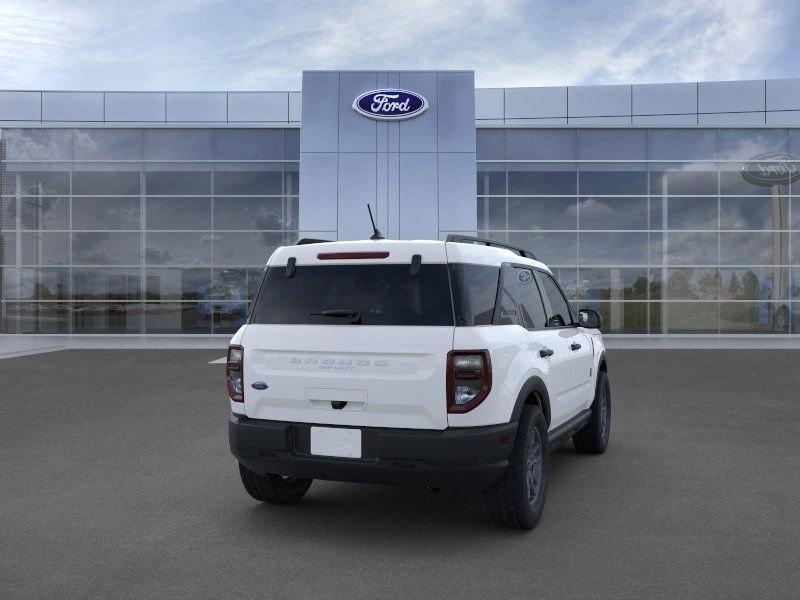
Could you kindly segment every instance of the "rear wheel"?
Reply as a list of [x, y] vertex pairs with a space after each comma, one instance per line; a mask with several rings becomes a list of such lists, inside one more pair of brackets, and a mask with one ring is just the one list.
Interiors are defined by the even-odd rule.
[[609, 439], [611, 424], [611, 397], [609, 380], [606, 372], [600, 371], [598, 375], [598, 379], [595, 398], [592, 405], [590, 419], [584, 427], [573, 436], [573, 444], [579, 452], [601, 454], [606, 450]]
[[538, 406], [526, 405], [522, 412], [513, 450], [510, 458], [508, 471], [502, 480], [484, 493], [484, 501], [493, 520], [501, 526], [522, 529], [532, 529], [537, 525], [542, 514], [545, 500], [549, 460], [547, 426], [544, 416]]
[[307, 492], [313, 480], [279, 476], [272, 474], [260, 475], [239, 464], [240, 476], [245, 489], [251, 497], [260, 501], [273, 504], [293, 504], [299, 502]]

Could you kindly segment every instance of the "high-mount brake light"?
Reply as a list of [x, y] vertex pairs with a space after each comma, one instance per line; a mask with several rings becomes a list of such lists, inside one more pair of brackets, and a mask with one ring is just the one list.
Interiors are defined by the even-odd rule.
[[387, 251], [364, 251], [362, 252], [336, 252], [318, 253], [316, 257], [320, 260], [340, 260], [363, 259], [383, 259], [389, 257], [390, 253]]
[[228, 394], [230, 399], [235, 402], [244, 402], [243, 392], [244, 388], [243, 381], [243, 365], [244, 351], [242, 346], [238, 345], [230, 345], [228, 349], [226, 367], [226, 381]]
[[480, 404], [488, 395], [491, 389], [492, 376], [490, 356], [488, 350], [457, 350], [448, 353], [447, 362], [447, 413], [465, 413], [470, 411]]

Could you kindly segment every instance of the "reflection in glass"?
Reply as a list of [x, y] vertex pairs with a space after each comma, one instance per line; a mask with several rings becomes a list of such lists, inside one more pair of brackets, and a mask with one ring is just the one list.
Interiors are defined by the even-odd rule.
[[142, 309], [140, 304], [114, 303], [102, 303], [98, 302], [84, 303], [78, 302], [73, 304], [72, 315], [73, 329], [74, 333], [116, 333], [121, 334], [141, 332]]
[[208, 195], [211, 191], [211, 172], [204, 170], [187, 170], [179, 171], [149, 171], [145, 173], [145, 182], [147, 195]]
[[74, 159], [79, 160], [137, 160], [142, 158], [143, 133], [141, 129], [97, 129], [74, 129]]
[[579, 265], [646, 265], [648, 256], [648, 233], [604, 233], [582, 232], [579, 238]]
[[786, 264], [788, 255], [788, 232], [721, 232], [720, 237], [720, 264], [727, 265], [753, 265]]
[[505, 165], [492, 163], [480, 166], [477, 175], [477, 191], [478, 195], [501, 195], [506, 193], [506, 178]]
[[[581, 194], [590, 195], [643, 195], [648, 193], [648, 173], [639, 171], [592, 171], [597, 165], [590, 164], [581, 166], [582, 170], [579, 174], [579, 188]], [[615, 168], [615, 165], [598, 165], [607, 168]]]
[[584, 129], [579, 131], [578, 138], [578, 158], [584, 160], [643, 160], [647, 158], [647, 131], [636, 129], [599, 129]]
[[577, 191], [576, 173], [572, 171], [554, 171], [532, 170], [524, 165], [514, 164], [509, 164], [508, 184], [509, 188], [509, 194], [516, 195], [574, 195]]
[[[66, 195], [70, 193], [69, 184], [69, 173], [64, 171], [63, 166], [54, 166], [52, 171], [44, 171], [40, 172], [32, 171], [22, 171], [19, 175], [19, 194], [24, 196], [57, 195]], [[16, 192], [16, 190], [6, 190], [4, 193]]]
[[24, 303], [7, 303], [5, 307], [6, 315], [2, 332], [7, 333], [67, 333], [69, 329], [69, 305], [55, 302], [47, 302], [41, 303], [28, 302]]
[[150, 333], [211, 333], [211, 325], [212, 305], [208, 303], [200, 303], [184, 302], [182, 303], [148, 303], [144, 305], [145, 315], [145, 332]]
[[662, 309], [661, 321], [664, 333], [717, 333], [719, 326], [719, 304], [715, 302], [665, 302], [661, 304]]
[[215, 303], [213, 306], [213, 321], [214, 333], [234, 333], [244, 322], [247, 316], [248, 304], [244, 303]]
[[600, 314], [602, 321], [602, 332], [607, 333], [647, 333], [647, 303], [643, 302], [592, 302], [580, 301], [579, 308], [586, 308], [595, 310]]
[[217, 234], [209, 233], [167, 232], [146, 232], [145, 258], [147, 265], [206, 265], [211, 264], [212, 248], [212, 241]]
[[17, 233], [6, 233], [0, 232], [0, 264], [13, 265], [17, 263], [17, 253], [16, 249]]
[[215, 233], [214, 258], [214, 263], [218, 265], [243, 266], [263, 266], [275, 248], [283, 243], [283, 236], [279, 233], [251, 233]]
[[216, 170], [214, 174], [214, 193], [232, 195], [280, 195], [282, 191], [282, 181], [283, 175], [280, 165], [277, 170], [271, 171], [267, 170], [249, 171], [242, 170], [228, 171]]
[[760, 268], [756, 267], [733, 268], [721, 268], [721, 299], [726, 300], [784, 300], [789, 298], [789, 270], [781, 267]]
[[146, 207], [146, 228], [159, 230], [168, 229], [180, 230], [185, 229], [211, 229], [211, 199], [207, 197], [147, 197], [145, 201]]
[[666, 234], [667, 244], [667, 262], [672, 265], [719, 265], [718, 240], [719, 233], [694, 233], [670, 232]]
[[[540, 197], [520, 198], [514, 197], [508, 199], [508, 228], [519, 230], [533, 230], [552, 229], [573, 230], [577, 229], [577, 208], [575, 198], [553, 197]], [[502, 229], [506, 228], [504, 215], [499, 227], [492, 228]]]
[[283, 202], [281, 198], [252, 198], [218, 197], [214, 201], [214, 223], [216, 229], [238, 229], [281, 230], [283, 225], [282, 218], [282, 206]]
[[506, 219], [507, 207], [508, 200], [505, 198], [486, 198], [478, 197], [478, 204], [477, 224], [479, 230], [504, 230], [508, 227]]
[[151, 300], [203, 300], [211, 297], [211, 269], [207, 268], [147, 268], [146, 273], [146, 299]]
[[3, 140], [6, 144], [8, 160], [72, 160], [73, 135], [71, 129], [50, 128], [42, 129], [3, 129]]
[[69, 234], [65, 232], [44, 232], [40, 233], [20, 233], [22, 244], [22, 265], [64, 265], [69, 264]]
[[140, 203], [138, 197], [84, 197], [74, 196], [72, 202], [72, 228], [78, 230], [97, 230], [120, 229], [136, 230], [140, 228]]
[[242, 301], [247, 299], [248, 286], [247, 285], [247, 269], [215, 269], [213, 275], [212, 283], [208, 297], [217, 300], [238, 300]]
[[784, 196], [770, 197], [721, 197], [720, 202], [720, 229], [789, 229], [789, 198]]
[[788, 303], [724, 302], [720, 304], [720, 333], [790, 333], [790, 307]]
[[[577, 131], [566, 129], [506, 129], [508, 153], [508, 160], [569, 160], [577, 158], [576, 147]], [[483, 135], [484, 130], [478, 130], [479, 134]]]
[[601, 300], [646, 300], [648, 292], [647, 270], [642, 268], [631, 269], [609, 268], [603, 269], [599, 268], [591, 269], [581, 268], [580, 273], [579, 297], [582, 299]]
[[91, 232], [89, 233], [72, 233], [72, 263], [76, 265], [139, 265], [139, 233], [117, 232]]
[[144, 138], [144, 160], [207, 160], [213, 158], [212, 129], [156, 129], [148, 128], [143, 130]]
[[72, 273], [72, 289], [73, 297], [78, 300], [137, 300], [141, 298], [140, 281], [140, 274], [138, 268], [73, 268]]
[[681, 165], [665, 165], [666, 171], [654, 171], [650, 173], [651, 194], [672, 196], [679, 195], [717, 195], [717, 171], [707, 171], [695, 170], [698, 165], [689, 165], [692, 170], [681, 170]]
[[139, 183], [139, 174], [138, 169], [134, 171], [75, 171], [72, 175], [72, 193], [76, 195], [138, 195], [140, 190]]
[[718, 203], [716, 197], [670, 197], [663, 200], [667, 215], [667, 228], [672, 229], [690, 229], [694, 230], [701, 229], [718, 229]]
[[680, 269], [668, 269], [666, 273], [667, 278], [666, 297], [671, 300], [715, 300], [719, 298], [720, 292], [720, 277], [719, 270], [715, 268], [684, 268]]
[[552, 233], [530, 232], [528, 233], [496, 233], [490, 234], [490, 238], [531, 250], [537, 258], [551, 267], [558, 266], [575, 266], [577, 262], [577, 233]]
[[581, 197], [578, 206], [580, 229], [584, 230], [599, 229], [637, 229], [646, 230], [648, 225], [648, 199], [644, 197]]
[[263, 129], [214, 129], [214, 155], [217, 160], [284, 160], [284, 129]]
[[502, 129], [476, 129], [476, 151], [478, 160], [506, 160], [506, 151], [505, 147], [506, 141], [506, 132]]
[[21, 229], [37, 230], [58, 229], [67, 229], [69, 225], [69, 197], [24, 196], [20, 198], [21, 214]]

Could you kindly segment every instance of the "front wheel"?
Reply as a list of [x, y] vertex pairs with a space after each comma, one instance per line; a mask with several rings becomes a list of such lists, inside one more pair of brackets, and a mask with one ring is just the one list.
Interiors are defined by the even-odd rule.
[[300, 501], [308, 490], [313, 480], [282, 476], [273, 474], [260, 475], [239, 464], [240, 476], [245, 489], [251, 497], [260, 501], [273, 504], [294, 504]]
[[611, 392], [607, 372], [599, 371], [595, 397], [591, 409], [591, 418], [581, 430], [573, 436], [573, 443], [576, 449], [581, 452], [599, 454], [605, 452], [609, 440], [611, 424]]
[[501, 526], [520, 529], [532, 529], [538, 524], [543, 512], [547, 486], [549, 459], [547, 425], [543, 414], [538, 406], [526, 405], [522, 412], [513, 450], [509, 462], [509, 467], [503, 479], [484, 493], [484, 501], [493, 520]]

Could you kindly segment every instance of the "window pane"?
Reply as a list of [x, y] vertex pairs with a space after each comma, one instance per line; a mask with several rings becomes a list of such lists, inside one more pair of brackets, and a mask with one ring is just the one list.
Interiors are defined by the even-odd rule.
[[288, 128], [284, 130], [284, 158], [288, 160], [299, 160], [300, 156], [300, 128]]
[[75, 171], [72, 176], [72, 193], [76, 195], [138, 195], [140, 190], [139, 185], [139, 171]]
[[200, 300], [209, 298], [209, 292], [211, 285], [211, 270], [207, 268], [147, 268], [146, 273], [146, 300]]
[[788, 197], [724, 197], [720, 199], [721, 209], [721, 229], [789, 229], [789, 206]]
[[145, 303], [145, 325], [147, 333], [211, 333], [212, 304], [208, 303], [187, 303]]
[[282, 208], [283, 202], [281, 198], [252, 198], [218, 197], [214, 201], [214, 221], [216, 229], [243, 229], [280, 230], [284, 224], [282, 218]]
[[513, 160], [571, 160], [576, 158], [576, 130], [542, 129], [507, 129], [506, 133], [507, 137], [508, 159]]
[[[579, 175], [579, 188], [581, 194], [606, 195], [627, 195], [648, 194], [648, 173], [638, 171], [599, 171], [583, 170]], [[591, 165], [583, 168], [592, 169]]]
[[731, 160], [738, 159], [749, 160], [760, 154], [771, 152], [788, 153], [788, 131], [784, 129], [754, 129], [724, 128], [718, 130], [719, 148], [719, 159], [724, 160]]
[[38, 280], [36, 286], [35, 299], [42, 300], [65, 300], [69, 299], [69, 270], [65, 268], [45, 268], [38, 270]]
[[48, 303], [24, 303], [16, 304], [10, 303], [6, 305], [6, 319], [4, 327], [4, 333], [67, 333], [69, 329], [69, 305], [60, 303], [46, 302]]
[[667, 215], [667, 228], [672, 229], [718, 229], [718, 202], [716, 197], [671, 197], [663, 200]]
[[502, 195], [506, 193], [506, 181], [505, 164], [479, 164], [477, 176], [477, 191], [478, 195]]
[[213, 331], [215, 334], [222, 333], [235, 333], [246, 320], [248, 311], [248, 304], [244, 303], [215, 303], [213, 306]]
[[282, 191], [282, 171], [279, 166], [278, 170], [240, 171], [214, 171], [214, 194], [243, 195], [280, 195]]
[[72, 272], [73, 298], [80, 300], [138, 300], [141, 296], [140, 273], [137, 268], [75, 268]]
[[214, 158], [218, 160], [282, 160], [284, 156], [284, 129], [214, 129]]
[[[681, 170], [681, 165], [668, 165], [665, 171], [658, 171], [658, 165], [654, 165], [655, 169], [650, 175], [651, 194], [660, 195], [717, 195], [717, 172], [710, 170]], [[700, 165], [693, 165], [694, 169]]]
[[491, 238], [506, 242], [529, 250], [534, 253], [536, 257], [550, 267], [559, 266], [573, 266], [577, 264], [577, 233], [546, 233], [532, 232], [528, 233], [493, 234]]
[[491, 324], [494, 310], [498, 284], [499, 268], [491, 266], [451, 263], [450, 269], [456, 318], [456, 325], [463, 326], [486, 325]]
[[141, 129], [76, 129], [74, 140], [74, 159], [79, 160], [141, 160], [142, 154], [143, 133]]
[[720, 236], [720, 244], [721, 264], [742, 265], [786, 264], [788, 253], [788, 233], [782, 232], [773, 233], [769, 232], [745, 232], [728, 233], [722, 232]]
[[477, 160], [506, 160], [505, 143], [505, 130], [501, 129], [476, 129], [476, 138]]
[[195, 233], [179, 232], [159, 233], [147, 232], [145, 254], [148, 265], [206, 265], [211, 263], [212, 248], [212, 240], [213, 234], [207, 233]]
[[206, 160], [213, 159], [211, 129], [144, 129], [144, 159], [149, 160]]
[[529, 329], [542, 328], [546, 325], [546, 316], [543, 301], [539, 289], [532, 271], [529, 269], [513, 268], [512, 275], [516, 279], [517, 297], [519, 305], [520, 317], [520, 324]]
[[99, 232], [72, 234], [72, 262], [76, 265], [139, 265], [139, 233], [125, 233], [117, 232], [111, 233]]
[[686, 268], [682, 269], [667, 269], [667, 299], [691, 300], [715, 300], [719, 298], [720, 290], [720, 277], [719, 270], [715, 268]]
[[623, 197], [619, 198], [601, 197], [582, 197], [579, 201], [578, 209], [580, 226], [580, 230], [597, 229], [639, 229], [646, 230], [648, 226], [648, 199], [644, 197]]
[[[69, 194], [69, 172], [51, 171], [34, 172], [24, 171], [20, 173], [20, 185], [19, 194], [24, 196], [55, 195], [65, 195]], [[13, 193], [16, 191], [8, 190], [3, 193]]]
[[556, 284], [552, 277], [545, 273], [538, 273], [539, 279], [542, 284], [542, 291], [549, 301], [550, 307], [550, 320], [554, 317], [560, 317], [564, 325], [570, 325], [573, 321], [569, 305]]
[[209, 298], [217, 300], [246, 300], [248, 291], [247, 282], [247, 269], [215, 269], [213, 274], [212, 283], [208, 296]]
[[38, 197], [28, 196], [20, 198], [21, 214], [21, 223], [22, 229], [67, 229], [69, 225], [69, 197]]
[[[755, 184], [745, 179], [742, 174], [742, 168], [743, 164], [725, 164], [720, 166], [720, 186], [721, 194], [740, 195], [757, 195], [768, 196], [774, 193], [773, 190], [774, 186], [762, 185]], [[786, 182], [788, 185], [788, 177]]]
[[72, 218], [72, 228], [77, 230], [104, 229], [140, 229], [139, 197], [79, 197], [75, 196], [72, 202], [73, 213]]
[[716, 160], [717, 136], [717, 130], [667, 129], [649, 129], [648, 134], [648, 155], [651, 160]]
[[717, 333], [719, 326], [719, 304], [715, 302], [666, 302], [662, 304], [665, 310], [662, 314], [663, 333]]
[[482, 198], [478, 197], [478, 228], [482, 230], [490, 229], [495, 230], [507, 230], [506, 213], [507, 202], [506, 198]]
[[44, 233], [22, 233], [22, 265], [64, 265], [69, 263], [69, 234], [60, 232], [48, 232]]
[[17, 260], [16, 247], [16, 238], [17, 234], [13, 233], [4, 233], [0, 232], [0, 264], [15, 265]]
[[[536, 170], [532, 167], [518, 164], [509, 164], [509, 194], [518, 195], [574, 195], [577, 191], [576, 172], [563, 170]], [[547, 168], [543, 165], [537, 165], [537, 168]]]
[[[604, 300], [646, 300], [648, 289], [647, 269], [587, 269], [581, 268], [580, 273], [580, 286], [578, 294], [581, 299]], [[561, 286], [565, 287], [564, 282], [560, 280]]]
[[648, 257], [648, 240], [647, 233], [581, 233], [580, 237], [579, 258], [579, 265], [646, 265]]
[[667, 236], [667, 254], [666, 259], [670, 265], [719, 265], [718, 238], [718, 233], [685, 233], [669, 232]]
[[114, 303], [74, 303], [72, 315], [73, 323], [73, 329], [75, 333], [140, 333], [141, 329], [142, 308], [140, 304]]
[[145, 173], [145, 181], [147, 195], [209, 195], [211, 190], [211, 174], [207, 171], [154, 171]]
[[721, 269], [721, 297], [725, 300], [784, 300], [789, 298], [789, 269], [777, 267], [771, 268], [764, 268], [750, 267], [734, 269], [726, 268]]
[[790, 304], [745, 302], [729, 303], [723, 302], [720, 306], [720, 333], [790, 333]]
[[[509, 229], [522, 230], [559, 229], [573, 230], [577, 229], [577, 202], [575, 198], [552, 197], [542, 197], [520, 198], [508, 198], [508, 208], [509, 212], [508, 223]], [[505, 228], [504, 221], [499, 228]]]
[[603, 333], [647, 333], [647, 303], [641, 302], [581, 302], [580, 304], [580, 309], [586, 308], [596, 310], [601, 317]]
[[44, 129], [3, 129], [3, 139], [6, 144], [8, 160], [57, 160], [61, 159], [68, 160], [72, 159], [72, 146], [73, 138], [71, 129], [48, 128]]
[[158, 230], [167, 229], [181, 230], [186, 229], [211, 229], [211, 199], [207, 197], [146, 197], [146, 228]]
[[579, 159], [586, 160], [647, 160], [647, 130], [615, 129], [581, 129], [578, 137]]
[[220, 265], [242, 265], [263, 266], [276, 247], [283, 243], [283, 236], [279, 233], [215, 233], [214, 263]]

